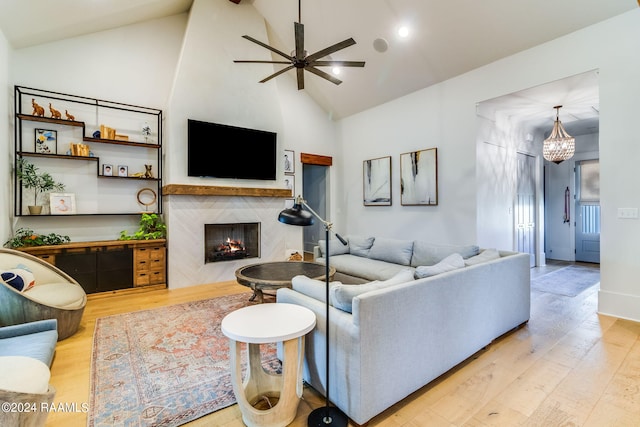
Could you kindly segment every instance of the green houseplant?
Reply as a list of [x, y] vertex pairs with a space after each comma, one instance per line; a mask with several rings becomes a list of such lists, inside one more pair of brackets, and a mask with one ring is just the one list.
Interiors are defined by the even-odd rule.
[[13, 237], [4, 243], [4, 247], [14, 249], [14, 248], [34, 246], [53, 245], [57, 245], [70, 242], [69, 236], [52, 233], [45, 235], [36, 234], [33, 230], [25, 228], [19, 228]]
[[34, 192], [34, 205], [28, 207], [31, 214], [38, 214], [42, 211], [42, 206], [38, 204], [38, 198], [41, 193], [53, 190], [60, 191], [65, 189], [65, 184], [56, 182], [48, 172], [39, 173], [39, 168], [34, 165], [23, 158], [19, 158], [17, 164], [17, 178], [25, 189], [32, 189]]
[[166, 237], [166, 224], [163, 223], [159, 215], [143, 213], [140, 220], [140, 227], [133, 235], [129, 235], [126, 230], [121, 231], [119, 240], [141, 240], [160, 239]]

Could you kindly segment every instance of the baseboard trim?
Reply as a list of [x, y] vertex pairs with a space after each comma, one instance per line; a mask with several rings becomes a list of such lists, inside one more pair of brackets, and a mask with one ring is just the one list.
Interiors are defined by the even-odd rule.
[[598, 313], [632, 321], [640, 322], [640, 296], [619, 293], [600, 290], [598, 298]]

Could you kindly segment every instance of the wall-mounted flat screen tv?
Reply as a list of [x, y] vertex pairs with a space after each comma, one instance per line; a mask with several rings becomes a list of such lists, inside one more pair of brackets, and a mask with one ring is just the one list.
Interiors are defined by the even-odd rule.
[[277, 134], [273, 132], [238, 127], [188, 119], [188, 176], [201, 177], [244, 179], [267, 180], [275, 180], [277, 168]]

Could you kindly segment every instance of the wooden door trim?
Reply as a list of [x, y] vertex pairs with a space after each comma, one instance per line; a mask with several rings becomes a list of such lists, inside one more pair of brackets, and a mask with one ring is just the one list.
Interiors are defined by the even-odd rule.
[[332, 157], [330, 156], [316, 155], [318, 154], [301, 153], [301, 163], [306, 164], [313, 165], [328, 166], [332, 166]]

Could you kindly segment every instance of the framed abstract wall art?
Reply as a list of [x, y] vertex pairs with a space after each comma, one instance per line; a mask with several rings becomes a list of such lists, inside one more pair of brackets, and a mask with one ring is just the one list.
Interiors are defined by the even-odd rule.
[[391, 157], [387, 156], [363, 161], [363, 200], [364, 206], [389, 206], [392, 204], [391, 189]]
[[434, 206], [438, 204], [437, 163], [437, 147], [423, 150], [400, 154], [401, 194], [401, 205], [423, 205]]

